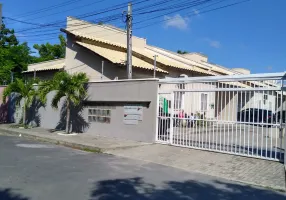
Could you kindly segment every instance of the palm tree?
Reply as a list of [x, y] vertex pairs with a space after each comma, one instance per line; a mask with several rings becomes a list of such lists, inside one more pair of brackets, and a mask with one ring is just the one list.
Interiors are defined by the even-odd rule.
[[3, 100], [5, 104], [6, 102], [7, 97], [8, 97], [14, 93], [15, 93], [16, 106], [21, 104], [21, 101], [23, 101], [23, 124], [26, 125], [26, 113], [27, 109], [31, 104], [36, 97], [38, 96], [38, 92], [34, 84], [38, 82], [38, 80], [32, 79], [26, 81], [26, 83], [21, 79], [16, 79], [15, 82], [10, 83], [5, 89], [3, 93]]
[[88, 79], [85, 73], [80, 73], [71, 75], [64, 71], [56, 73], [52, 80], [45, 81], [40, 84], [40, 97], [43, 102], [46, 102], [47, 94], [52, 91], [56, 92], [52, 100], [51, 106], [56, 109], [58, 109], [58, 104], [63, 97], [67, 98], [66, 99], [66, 133], [69, 134], [70, 132], [70, 111], [72, 104], [76, 106], [78, 106], [81, 102], [86, 96], [87, 92], [85, 87], [88, 81]]

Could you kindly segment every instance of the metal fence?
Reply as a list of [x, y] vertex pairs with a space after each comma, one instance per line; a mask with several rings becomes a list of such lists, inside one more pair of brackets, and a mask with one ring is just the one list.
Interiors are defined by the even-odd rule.
[[158, 128], [156, 136], [156, 141], [162, 143], [185, 147], [228, 153], [280, 161], [284, 159], [284, 145], [283, 136], [285, 131], [286, 99], [286, 90], [283, 94], [283, 85], [285, 77], [285, 73], [275, 73], [271, 74], [243, 75], [209, 77], [175, 78], [161, 79], [159, 83], [158, 106]]

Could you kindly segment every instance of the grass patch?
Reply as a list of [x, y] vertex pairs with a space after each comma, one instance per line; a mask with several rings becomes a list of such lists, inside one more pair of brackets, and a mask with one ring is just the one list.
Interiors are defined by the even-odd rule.
[[10, 125], [10, 128], [20, 128], [29, 129], [34, 128], [32, 126], [20, 124], [16, 124], [18, 125]]
[[66, 144], [64, 143], [60, 143], [58, 140], [56, 143], [57, 145], [61, 145], [66, 147], [74, 149], [88, 152], [93, 153], [102, 153], [101, 149], [99, 148], [95, 148], [83, 147], [75, 145]]
[[101, 153], [103, 152], [99, 149], [94, 149], [86, 148], [87, 147], [80, 149], [83, 151], [94, 153]]

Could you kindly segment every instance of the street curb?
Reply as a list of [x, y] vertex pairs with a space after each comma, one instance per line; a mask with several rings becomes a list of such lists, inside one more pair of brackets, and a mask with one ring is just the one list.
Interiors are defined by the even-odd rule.
[[59, 145], [72, 148], [81, 150], [86, 151], [97, 153], [102, 153], [102, 149], [97, 147], [75, 143], [62, 141], [54, 139], [37, 136], [31, 134], [15, 131], [17, 130], [12, 130], [0, 128], [0, 135], [13, 136], [18, 136], [18, 138], [20, 133], [21, 135], [21, 137], [29, 139], [36, 140], [42, 142], [50, 143], [52, 144]]
[[[140, 160], [145, 162], [149, 162], [157, 164], [164, 166], [171, 167], [183, 170], [188, 171], [187, 169], [171, 165], [167, 165], [159, 162], [155, 162], [153, 161], [135, 158], [134, 157], [124, 156], [113, 154], [112, 152], [108, 152], [109, 150], [122, 149], [138, 147], [139, 145], [124, 147], [111, 148], [107, 149], [102, 149], [97, 147], [70, 142], [61, 141], [56, 139], [49, 138], [33, 135], [28, 133], [24, 133], [20, 131], [14, 130], [9, 129], [11, 128], [0, 128], [0, 135], [10, 136], [14, 136], [19, 137], [19, 134], [21, 134], [21, 137], [38, 141], [67, 147], [84, 151], [96, 153], [102, 153], [110, 155], [113, 155], [126, 158]], [[233, 181], [259, 187], [267, 188], [278, 191], [282, 192], [286, 192], [286, 188], [276, 187], [271, 187], [264, 185], [251, 182], [241, 181], [235, 179], [231, 179], [225, 178], [224, 179]], [[217, 176], [211, 175], [196, 171], [192, 172], [207, 175], [214, 177], [219, 177]], [[285, 177], [286, 175], [286, 166], [285, 168]]]

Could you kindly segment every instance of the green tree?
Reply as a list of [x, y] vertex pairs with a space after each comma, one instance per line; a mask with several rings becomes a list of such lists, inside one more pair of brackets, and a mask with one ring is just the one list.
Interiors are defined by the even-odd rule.
[[32, 62], [32, 58], [30, 55], [31, 52], [29, 47], [28, 47], [27, 43], [24, 43], [20, 44], [15, 35], [14, 29], [10, 29], [6, 28], [5, 24], [3, 23], [1, 28], [0, 31], [0, 84], [6, 81], [7, 83], [11, 81], [11, 73], [13, 73], [14, 77], [17, 78], [22, 78], [22, 71], [24, 71], [27, 69], [27, 65]]
[[86, 96], [87, 92], [85, 87], [88, 82], [88, 79], [85, 73], [80, 73], [71, 75], [64, 71], [56, 73], [52, 80], [45, 81], [40, 84], [40, 97], [43, 102], [46, 102], [48, 93], [52, 91], [56, 92], [52, 100], [51, 106], [56, 109], [58, 109], [58, 104], [61, 99], [65, 97], [66, 101], [66, 133], [69, 134], [70, 132], [70, 110], [72, 105], [78, 106], [81, 102]]
[[188, 52], [189, 51], [184, 51], [178, 50], [177, 53], [180, 54], [187, 54]]
[[27, 109], [31, 104], [37, 97], [38, 95], [38, 91], [34, 85], [34, 84], [38, 82], [37, 80], [31, 79], [27, 80], [26, 83], [21, 79], [16, 78], [15, 82], [9, 84], [4, 90], [3, 95], [3, 99], [4, 103], [6, 103], [7, 97], [12, 96], [10, 95], [15, 94], [16, 104], [17, 105], [21, 105], [21, 101], [23, 101], [23, 124], [26, 125], [26, 113]]
[[55, 44], [53, 45], [49, 43], [38, 45], [40, 44], [35, 44], [33, 47], [38, 51], [39, 57], [34, 57], [34, 61], [35, 63], [40, 62], [51, 60], [55, 59], [64, 58], [65, 55], [66, 41], [63, 35], [59, 35], [60, 44]]

